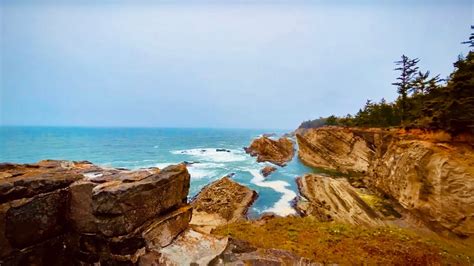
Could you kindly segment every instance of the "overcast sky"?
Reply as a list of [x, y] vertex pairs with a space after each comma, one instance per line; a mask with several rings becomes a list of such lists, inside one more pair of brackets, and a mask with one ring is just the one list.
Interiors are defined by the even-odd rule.
[[453, 70], [452, 64], [460, 53], [466, 53], [469, 49], [459, 43], [468, 37], [473, 19], [473, 5], [471, 0], [421, 1], [238, 1], [181, 1], [156, 4], [145, 1], [44, 1], [2, 0], [1, 5], [1, 65], [0, 124], [10, 125], [193, 127], [264, 128], [294, 129], [301, 121], [321, 116], [353, 114], [369, 99], [396, 99], [396, 90], [391, 84], [395, 78], [393, 62], [403, 54], [421, 59], [420, 67], [445, 76]]

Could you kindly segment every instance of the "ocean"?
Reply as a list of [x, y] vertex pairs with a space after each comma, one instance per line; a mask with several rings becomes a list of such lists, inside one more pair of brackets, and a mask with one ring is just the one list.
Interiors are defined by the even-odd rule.
[[[247, 155], [242, 148], [249, 145], [251, 141], [265, 133], [274, 133], [279, 136], [289, 131], [237, 129], [146, 128], [94, 128], [72, 127], [0, 127], [0, 162], [31, 163], [45, 159], [72, 160], [87, 160], [104, 167], [118, 167], [132, 169], [151, 167], [163, 167], [185, 161], [194, 163], [188, 166], [191, 177], [190, 198], [197, 194], [204, 186], [226, 175], [233, 174], [232, 179], [257, 191], [259, 196], [249, 211], [249, 217], [256, 217], [265, 212], [273, 212], [279, 215], [287, 215], [296, 213], [290, 203], [297, 194], [297, 188], [295, 182], [296, 177], [305, 173], [314, 171], [301, 163], [296, 156], [286, 167], [281, 167], [265, 179], [259, 171], [270, 163], [257, 163], [255, 158]], [[225, 149], [229, 151], [219, 151], [215, 149]]]

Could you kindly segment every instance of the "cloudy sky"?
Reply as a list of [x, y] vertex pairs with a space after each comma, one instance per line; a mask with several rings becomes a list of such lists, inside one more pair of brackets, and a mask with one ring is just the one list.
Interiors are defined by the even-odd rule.
[[331, 114], [342, 115], [355, 112], [369, 99], [395, 99], [396, 93], [391, 83], [396, 78], [393, 62], [403, 54], [421, 59], [420, 67], [445, 76], [452, 72], [452, 64], [459, 54], [467, 52], [467, 47], [460, 44], [469, 34], [473, 18], [473, 5], [470, 0], [422, 1], [225, 1], [184, 1], [152, 3], [148, 1], [47, 1], [3, 0], [0, 4], [1, 14], [0, 125], [195, 127], [259, 128], [295, 128], [301, 121]]

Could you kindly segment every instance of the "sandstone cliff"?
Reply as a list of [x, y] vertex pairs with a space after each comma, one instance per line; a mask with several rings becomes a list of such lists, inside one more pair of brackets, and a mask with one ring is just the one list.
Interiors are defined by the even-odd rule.
[[191, 215], [191, 207], [186, 203], [189, 187], [189, 174], [184, 165], [170, 166], [162, 170], [152, 169], [133, 171], [100, 168], [88, 162], [42, 161], [36, 164], [23, 165], [15, 164], [0, 164], [0, 265], [67, 265], [76, 264], [87, 265], [101, 262], [103, 265], [134, 264], [144, 253], [169, 245], [176, 236], [187, 228]]
[[356, 176], [362, 176], [365, 184], [391, 197], [412, 213], [416, 214], [434, 230], [452, 232], [462, 237], [471, 237], [474, 233], [474, 150], [471, 144], [464, 142], [458, 142], [450, 141], [442, 135], [404, 132], [393, 130], [369, 129], [353, 129], [332, 127], [300, 131], [297, 135], [299, 150], [298, 155], [302, 162], [313, 167], [329, 169]]
[[383, 223], [376, 212], [367, 205], [359, 196], [349, 183], [344, 179], [335, 179], [330, 177], [313, 174], [307, 174], [296, 179], [301, 196], [297, 200], [295, 206], [299, 213], [316, 217], [320, 221], [335, 221], [357, 225], [372, 226], [381, 226]]
[[245, 151], [252, 156], [257, 156], [257, 162], [270, 162], [277, 165], [281, 166], [285, 166], [287, 162], [291, 161], [294, 155], [294, 146], [293, 142], [289, 139], [284, 137], [277, 140], [271, 139], [265, 136], [260, 137], [260, 138], [253, 140], [249, 147], [244, 148]]

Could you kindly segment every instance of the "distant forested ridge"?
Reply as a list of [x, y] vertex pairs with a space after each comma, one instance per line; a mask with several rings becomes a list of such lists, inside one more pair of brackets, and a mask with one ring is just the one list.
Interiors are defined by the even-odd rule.
[[[401, 74], [392, 85], [396, 86], [399, 97], [393, 102], [387, 102], [384, 98], [378, 102], [367, 100], [366, 104], [354, 115], [349, 114], [345, 117], [329, 116], [303, 122], [298, 128], [314, 128], [329, 125], [360, 127], [395, 127], [418, 128], [437, 130], [444, 130], [453, 134], [468, 133], [474, 134], [474, 51], [471, 49], [467, 56], [459, 56], [454, 65], [454, 70], [447, 79], [440, 79], [439, 75], [431, 76], [429, 71], [420, 71], [417, 65], [419, 58], [411, 59], [403, 54], [400, 60], [395, 62], [396, 66], [395, 70]], [[469, 40], [463, 43], [468, 44], [471, 48], [474, 47], [474, 34], [471, 34]]]

